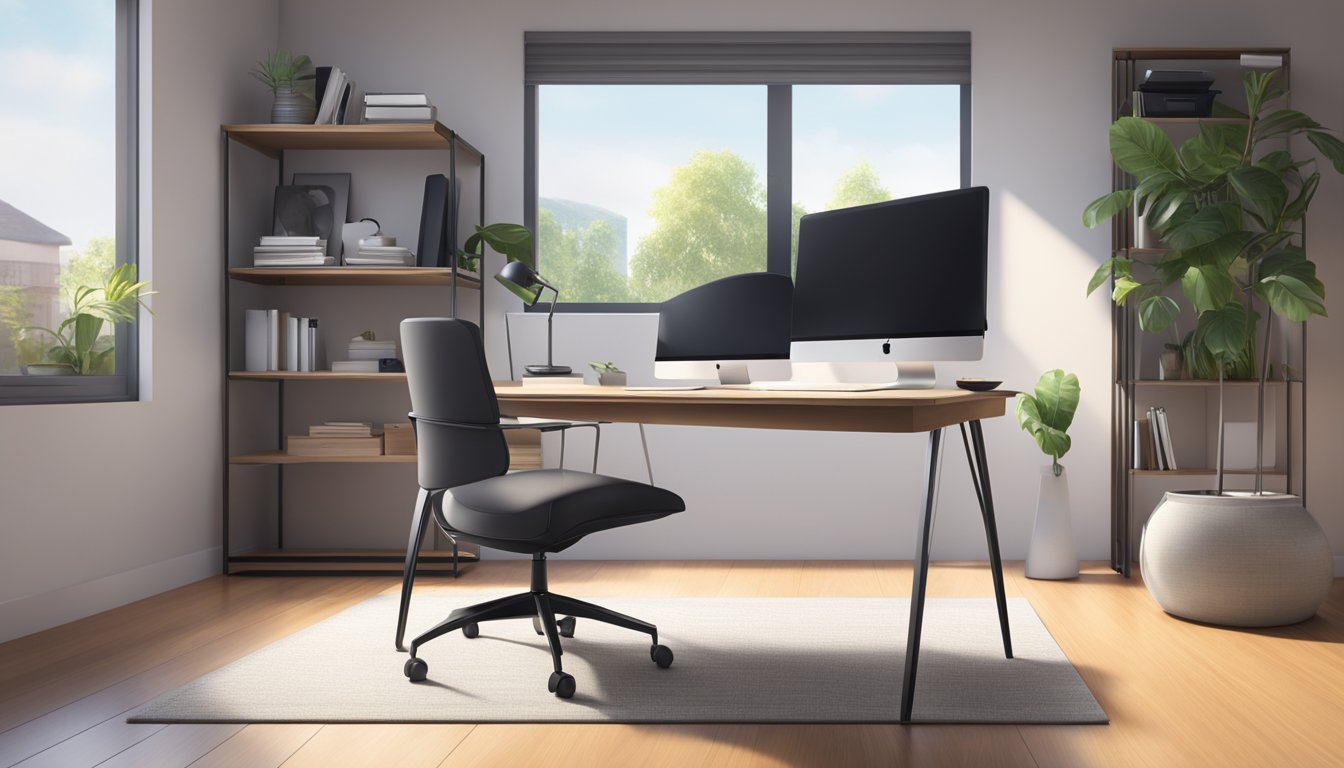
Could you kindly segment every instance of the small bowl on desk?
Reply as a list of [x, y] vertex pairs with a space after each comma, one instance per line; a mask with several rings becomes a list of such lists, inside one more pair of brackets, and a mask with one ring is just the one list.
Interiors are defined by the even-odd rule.
[[965, 390], [979, 392], [990, 391], [1001, 385], [1003, 381], [969, 377], [967, 378], [960, 378], [956, 380], [957, 387]]

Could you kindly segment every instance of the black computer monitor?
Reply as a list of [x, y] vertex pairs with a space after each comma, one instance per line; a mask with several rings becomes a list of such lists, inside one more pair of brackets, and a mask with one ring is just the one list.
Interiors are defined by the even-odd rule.
[[974, 187], [807, 215], [801, 218], [792, 317], [792, 359], [796, 362], [875, 362], [979, 360], [987, 325], [986, 297], [989, 193], [986, 187]]
[[718, 379], [724, 384], [747, 383], [746, 361], [787, 360], [791, 348], [790, 326], [793, 287], [791, 279], [784, 275], [762, 272], [736, 275], [719, 279], [686, 291], [662, 303], [659, 308], [659, 324], [655, 360], [655, 376], [660, 379]]

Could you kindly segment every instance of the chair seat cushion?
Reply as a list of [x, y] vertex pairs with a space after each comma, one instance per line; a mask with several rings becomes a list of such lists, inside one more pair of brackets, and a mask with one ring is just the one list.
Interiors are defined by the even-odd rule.
[[538, 550], [560, 543], [568, 543], [595, 531], [656, 519], [686, 509], [683, 500], [672, 492], [643, 483], [583, 472], [554, 469], [546, 469], [507, 474], [452, 488], [442, 499], [442, 516], [452, 529], [473, 538], [534, 545]]

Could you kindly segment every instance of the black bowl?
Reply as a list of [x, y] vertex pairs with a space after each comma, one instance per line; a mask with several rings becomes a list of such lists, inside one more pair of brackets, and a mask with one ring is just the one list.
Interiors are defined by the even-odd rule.
[[989, 380], [974, 378], [960, 378], [956, 380], [956, 384], [959, 388], [972, 391], [989, 391], [994, 389], [1001, 385], [1002, 381]]

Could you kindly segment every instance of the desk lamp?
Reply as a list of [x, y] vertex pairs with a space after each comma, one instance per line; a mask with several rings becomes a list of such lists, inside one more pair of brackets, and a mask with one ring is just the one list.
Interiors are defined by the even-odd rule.
[[526, 307], [532, 307], [537, 303], [543, 290], [550, 289], [553, 293], [548, 315], [547, 350], [548, 356], [546, 365], [526, 365], [525, 370], [528, 374], [537, 376], [564, 375], [572, 373], [569, 366], [558, 366], [553, 364], [553, 347], [552, 340], [553, 318], [555, 304], [558, 300], [558, 290], [539, 276], [523, 261], [509, 261], [495, 278], [500, 283], [521, 299]]

